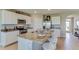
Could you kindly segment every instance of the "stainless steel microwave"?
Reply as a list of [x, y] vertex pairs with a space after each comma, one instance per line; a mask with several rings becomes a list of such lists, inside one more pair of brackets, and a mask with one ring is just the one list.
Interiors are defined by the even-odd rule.
[[18, 24], [26, 24], [26, 20], [20, 19], [18, 19], [17, 23], [18, 21]]

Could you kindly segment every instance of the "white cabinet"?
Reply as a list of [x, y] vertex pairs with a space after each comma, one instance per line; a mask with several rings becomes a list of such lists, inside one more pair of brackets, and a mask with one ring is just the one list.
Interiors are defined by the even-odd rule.
[[2, 10], [2, 24], [17, 24], [17, 14], [13, 12], [5, 10]]
[[21, 37], [18, 37], [18, 49], [21, 50], [41, 50], [41, 46], [43, 43], [44, 42], [36, 41], [32, 40]]
[[56, 37], [60, 37], [60, 29], [54, 29], [54, 34]]
[[31, 22], [31, 17], [26, 15], [18, 14], [17, 15], [17, 19], [19, 19], [26, 20], [26, 24], [32, 23]]
[[31, 17], [26, 15], [19, 14], [6, 10], [2, 10], [1, 17], [2, 18], [2, 22], [0, 23], [5, 24], [17, 24], [18, 19], [26, 20], [26, 24], [31, 24]]
[[17, 15], [17, 19], [19, 19], [26, 20], [26, 24], [31, 24], [32, 22], [31, 17], [26, 15], [18, 14]]
[[32, 24], [32, 20], [30, 16], [27, 16], [26, 23], [27, 24]]
[[32, 50], [32, 41], [28, 39], [23, 39], [25, 38], [18, 37], [18, 49], [21, 50]]
[[26, 16], [27, 15], [17, 14], [17, 19], [27, 20], [25, 19], [27, 19]]
[[27, 32], [33, 32], [35, 30], [31, 29], [28, 29]]
[[8, 45], [17, 41], [17, 36], [19, 32], [17, 31], [13, 31], [9, 32], [1, 32], [1, 44], [4, 48], [7, 44]]

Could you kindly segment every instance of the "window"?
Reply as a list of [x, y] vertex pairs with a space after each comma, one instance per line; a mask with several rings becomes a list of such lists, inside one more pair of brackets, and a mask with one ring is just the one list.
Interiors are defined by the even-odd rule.
[[77, 25], [79, 28], [79, 21], [77, 21]]
[[52, 24], [60, 24], [60, 16], [55, 16], [57, 17], [52, 17]]

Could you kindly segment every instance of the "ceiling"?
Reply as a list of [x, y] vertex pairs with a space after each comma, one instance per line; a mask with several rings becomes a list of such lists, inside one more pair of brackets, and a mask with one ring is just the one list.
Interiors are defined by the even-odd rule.
[[78, 13], [79, 11], [79, 9], [18, 9], [16, 10], [20, 11], [31, 14], [51, 14], [64, 13], [72, 13], [73, 12]]

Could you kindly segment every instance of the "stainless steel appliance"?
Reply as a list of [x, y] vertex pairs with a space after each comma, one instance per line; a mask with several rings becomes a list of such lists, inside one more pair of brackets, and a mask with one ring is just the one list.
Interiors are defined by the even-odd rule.
[[20, 19], [18, 19], [16, 29], [19, 30], [19, 33], [22, 34], [27, 32], [27, 28], [26, 30], [24, 26], [26, 25], [26, 20]]
[[18, 19], [18, 24], [26, 24], [26, 20], [20, 19]]
[[24, 25], [17, 25], [16, 27], [17, 31], [18, 29], [20, 34], [27, 33], [27, 29], [24, 28]]

